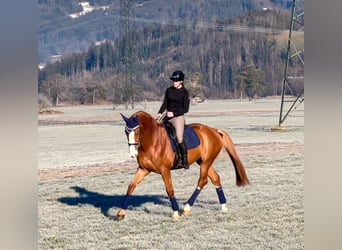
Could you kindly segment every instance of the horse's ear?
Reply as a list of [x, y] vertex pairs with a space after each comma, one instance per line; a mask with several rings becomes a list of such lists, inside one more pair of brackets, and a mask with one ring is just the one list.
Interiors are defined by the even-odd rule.
[[128, 122], [128, 118], [126, 117], [121, 113], [120, 114], [121, 116], [126, 123]]
[[135, 129], [138, 125], [139, 127], [139, 118], [138, 116], [129, 118], [124, 116], [121, 112], [120, 114], [125, 122], [126, 123], [126, 127], [130, 128], [131, 129]]

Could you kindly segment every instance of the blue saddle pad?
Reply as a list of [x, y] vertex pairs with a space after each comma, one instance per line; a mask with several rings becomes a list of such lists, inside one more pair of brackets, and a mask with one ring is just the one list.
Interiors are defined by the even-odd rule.
[[[184, 139], [188, 150], [191, 149], [198, 147], [200, 144], [199, 138], [193, 128], [189, 126], [185, 126], [184, 135]], [[177, 148], [175, 139], [172, 138], [168, 130], [167, 126], [164, 126], [167, 131], [168, 134], [171, 142], [172, 148], [174, 152], [177, 152]]]

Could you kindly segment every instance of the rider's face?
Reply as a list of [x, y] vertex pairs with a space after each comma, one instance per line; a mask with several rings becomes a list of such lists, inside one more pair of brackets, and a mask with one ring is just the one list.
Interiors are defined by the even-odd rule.
[[173, 81], [173, 86], [176, 88], [180, 88], [181, 86], [182, 81]]

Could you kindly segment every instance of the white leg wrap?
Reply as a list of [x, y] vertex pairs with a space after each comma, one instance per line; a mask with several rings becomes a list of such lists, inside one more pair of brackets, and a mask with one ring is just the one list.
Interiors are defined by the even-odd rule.
[[189, 212], [191, 210], [191, 206], [188, 204], [186, 204], [184, 208], [184, 212], [185, 211]]
[[221, 204], [221, 207], [223, 212], [227, 212], [228, 211], [228, 207], [227, 209], [226, 204]]

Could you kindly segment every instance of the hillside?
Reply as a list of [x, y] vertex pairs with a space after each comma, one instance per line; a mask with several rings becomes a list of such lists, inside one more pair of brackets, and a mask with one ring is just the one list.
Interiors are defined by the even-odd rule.
[[[105, 10], [101, 9], [94, 10], [75, 19], [69, 16], [82, 11], [82, 6], [78, 3], [83, 1], [62, 0], [58, 1], [50, 0], [38, 0], [39, 19], [38, 36], [38, 59], [40, 63], [47, 63], [52, 55], [86, 51], [92, 43], [108, 39], [115, 41], [119, 37], [120, 17], [120, 0], [97, 0], [89, 1], [89, 5], [97, 7], [104, 6], [109, 6]], [[193, 22], [200, 19], [204, 24], [211, 24], [218, 20], [226, 20], [235, 17], [242, 16], [250, 11], [264, 8], [265, 7], [273, 9], [284, 8], [289, 8], [289, 6], [284, 6], [284, 1], [270, 0], [263, 1], [255, 0], [243, 0], [239, 1], [231, 0], [223, 1], [215, 0], [201, 1], [179, 0], [170, 1], [150, 0], [136, 0], [133, 6], [133, 14], [131, 19], [135, 29], [140, 30], [144, 27], [153, 23], [157, 24]]]
[[[108, 39], [101, 43], [93, 44], [84, 52], [75, 52], [64, 55], [60, 61], [47, 64], [45, 68], [39, 71], [39, 92], [57, 106], [59, 102], [80, 104], [108, 101], [127, 104], [132, 101], [157, 100], [162, 96], [165, 89], [169, 84], [168, 76], [173, 70], [182, 69], [186, 75], [192, 97], [200, 95], [206, 98], [234, 98], [245, 97], [252, 98], [280, 94], [287, 51], [288, 26], [290, 17], [289, 11], [275, 10], [257, 10], [249, 12], [242, 16], [225, 20], [217, 21], [210, 26], [204, 26], [199, 22], [194, 22], [194, 25], [150, 24], [128, 36], [124, 36], [114, 41]], [[293, 58], [288, 71], [296, 75], [301, 72], [300, 63]], [[123, 66], [130, 61], [123, 61], [129, 52], [132, 56], [130, 60], [136, 61], [130, 66], [133, 74], [126, 72]], [[304, 44], [303, 32], [299, 32], [296, 36], [300, 50]], [[130, 36], [135, 42], [131, 50], [126, 47], [127, 40]], [[303, 82], [296, 84], [295, 92], [303, 90]]]

